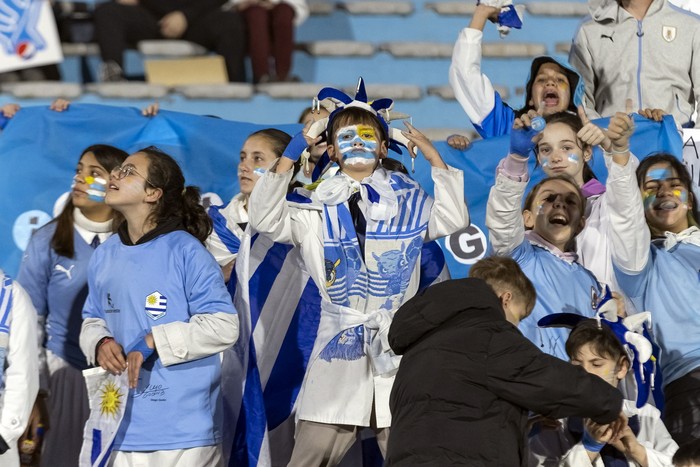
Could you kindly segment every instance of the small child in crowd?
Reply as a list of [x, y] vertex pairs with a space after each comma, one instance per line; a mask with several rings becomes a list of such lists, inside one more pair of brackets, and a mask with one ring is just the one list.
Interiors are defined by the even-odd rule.
[[[621, 465], [655, 467], [672, 466], [671, 459], [678, 447], [661, 420], [659, 410], [648, 403], [637, 409], [633, 401], [626, 401], [625, 409], [629, 416], [628, 424], [616, 437], [612, 437], [612, 431], [608, 425], [596, 423], [590, 419], [572, 418], [561, 420], [556, 428], [535, 425], [536, 434], [530, 438], [531, 465], [551, 465], [554, 461], [558, 465], [575, 467], [591, 465], [595, 467], [609, 466], [612, 459], [625, 460]], [[625, 348], [608, 325], [606, 320], [584, 319], [575, 326], [566, 342], [566, 350], [573, 365], [581, 366], [588, 372], [601, 378], [613, 387], [617, 387], [634, 365], [639, 364], [630, 358]]]

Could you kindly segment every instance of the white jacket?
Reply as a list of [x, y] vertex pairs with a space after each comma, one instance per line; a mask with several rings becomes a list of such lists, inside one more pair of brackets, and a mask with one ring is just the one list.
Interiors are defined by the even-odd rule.
[[[36, 345], [37, 327], [37, 316], [33, 305], [27, 293], [17, 282], [13, 282], [11, 286], [13, 301], [8, 320], [5, 324], [9, 326], [9, 331], [4, 376], [4, 389], [0, 397], [0, 435], [11, 448], [16, 450], [17, 441], [27, 427], [29, 417], [37, 395], [39, 387], [38, 357]], [[4, 274], [0, 270], [0, 278], [5, 279]]]

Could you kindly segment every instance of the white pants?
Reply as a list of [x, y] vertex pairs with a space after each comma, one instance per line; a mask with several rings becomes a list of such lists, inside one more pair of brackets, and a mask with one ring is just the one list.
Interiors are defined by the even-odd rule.
[[113, 451], [107, 464], [107, 467], [223, 467], [223, 461], [221, 445], [215, 445], [185, 449], [144, 452], [128, 451]]

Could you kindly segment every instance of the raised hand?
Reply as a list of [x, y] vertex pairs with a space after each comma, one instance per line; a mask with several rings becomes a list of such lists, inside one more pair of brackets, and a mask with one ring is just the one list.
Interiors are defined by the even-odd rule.
[[466, 149], [471, 143], [468, 137], [462, 135], [456, 134], [452, 134], [447, 139], [447, 144], [451, 147], [455, 149], [462, 150]]
[[583, 125], [582, 129], [577, 133], [577, 137], [584, 143], [590, 146], [600, 145], [604, 151], [608, 152], [611, 150], [612, 144], [611, 140], [601, 128], [591, 122], [587, 116], [583, 107], [578, 105], [578, 113]]
[[632, 112], [632, 100], [628, 98], [626, 106], [626, 112], [617, 112], [610, 120], [607, 133], [608, 138], [611, 140], [612, 146], [611, 151], [615, 154], [629, 154], [629, 140], [634, 130], [634, 123], [631, 116]]
[[447, 168], [439, 153], [427, 137], [419, 131], [408, 122], [404, 120], [404, 124], [408, 129], [400, 132], [409, 140], [408, 148], [411, 155], [415, 154], [415, 150], [416, 148], [422, 152], [426, 160], [434, 167], [442, 168], [446, 169]]

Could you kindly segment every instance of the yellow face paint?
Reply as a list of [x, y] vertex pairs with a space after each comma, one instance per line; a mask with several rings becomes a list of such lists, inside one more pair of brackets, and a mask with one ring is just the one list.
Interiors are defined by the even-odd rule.
[[86, 184], [90, 185], [90, 184], [94, 183], [95, 179], [95, 178], [91, 176], [88, 176], [84, 178]]
[[357, 128], [358, 136], [362, 139], [368, 141], [377, 141], [375, 129], [373, 127], [365, 125], [358, 125]]

